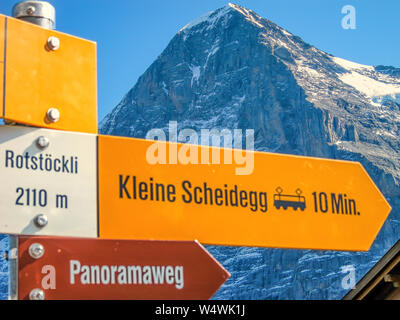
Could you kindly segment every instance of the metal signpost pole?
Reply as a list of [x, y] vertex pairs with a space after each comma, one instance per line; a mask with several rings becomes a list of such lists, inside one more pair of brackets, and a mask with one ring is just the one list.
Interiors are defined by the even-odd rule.
[[18, 300], [18, 236], [13, 235], [9, 235], [9, 250], [7, 254], [7, 258], [9, 265], [9, 300]]
[[16, 4], [13, 8], [12, 12], [12, 16], [18, 19], [32, 23], [48, 29], [55, 29], [55, 8], [49, 3], [45, 1], [24, 1]]
[[[12, 10], [12, 16], [18, 19], [35, 24], [48, 29], [55, 29], [55, 8], [50, 3], [43, 1], [24, 1], [16, 4]], [[18, 300], [18, 236], [10, 235], [9, 238], [9, 251], [7, 255], [7, 258], [9, 262], [9, 300]]]

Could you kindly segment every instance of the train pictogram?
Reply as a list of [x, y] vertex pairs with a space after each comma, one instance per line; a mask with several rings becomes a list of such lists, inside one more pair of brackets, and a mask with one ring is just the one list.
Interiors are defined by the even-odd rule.
[[274, 205], [278, 210], [282, 208], [286, 211], [288, 207], [292, 207], [295, 210], [299, 209], [303, 212], [306, 207], [306, 201], [305, 197], [300, 194], [302, 194], [302, 190], [298, 188], [297, 190], [296, 188], [296, 195], [294, 195], [282, 194], [283, 190], [281, 187], [277, 187], [276, 190], [277, 194], [274, 194]]

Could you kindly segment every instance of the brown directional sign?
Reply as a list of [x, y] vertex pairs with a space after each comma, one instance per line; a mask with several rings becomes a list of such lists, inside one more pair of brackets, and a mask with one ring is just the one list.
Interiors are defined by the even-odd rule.
[[230, 276], [228, 272], [196, 241], [166, 241], [112, 240], [72, 238], [32, 237], [20, 236], [18, 250], [18, 295], [19, 299], [29, 299], [35, 296], [53, 300], [104, 299], [120, 300], [125, 299], [157, 300], [162, 299], [209, 299]]

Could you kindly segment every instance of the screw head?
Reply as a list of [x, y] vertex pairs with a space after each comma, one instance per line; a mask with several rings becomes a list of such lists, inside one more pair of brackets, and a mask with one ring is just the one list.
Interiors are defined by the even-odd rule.
[[32, 6], [28, 6], [30, 7], [27, 7], [26, 12], [26, 14], [31, 15], [34, 13], [35, 13], [36, 9], [36, 8]]
[[60, 117], [60, 113], [58, 109], [54, 108], [49, 108], [46, 115], [49, 121], [54, 123], [58, 121]]
[[29, 297], [30, 300], [43, 300], [45, 299], [45, 295], [43, 290], [37, 288], [35, 289], [34, 289], [30, 292]]
[[36, 144], [40, 149], [44, 149], [48, 147], [50, 142], [49, 143], [49, 139], [43, 136], [41, 136], [37, 139]]
[[48, 223], [48, 219], [46, 215], [42, 214], [37, 215], [34, 219], [34, 222], [37, 227], [41, 228], [45, 227]]
[[47, 42], [47, 46], [50, 50], [55, 51], [59, 49], [60, 47], [60, 42], [59, 38], [55, 37], [56, 36], [52, 36], [48, 38]]
[[32, 243], [34, 244], [31, 244], [28, 251], [30, 256], [35, 259], [37, 259], [41, 258], [44, 254], [45, 251], [43, 246], [41, 244], [37, 243]]

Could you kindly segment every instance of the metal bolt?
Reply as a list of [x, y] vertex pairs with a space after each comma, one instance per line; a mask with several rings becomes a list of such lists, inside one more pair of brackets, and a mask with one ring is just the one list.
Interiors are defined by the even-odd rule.
[[26, 14], [31, 15], [34, 13], [35, 13], [36, 9], [34, 8], [36, 7], [30, 6], [26, 9]]
[[48, 219], [46, 215], [42, 214], [37, 215], [34, 219], [34, 222], [37, 227], [41, 228], [45, 227], [48, 223]]
[[49, 139], [43, 136], [41, 136], [37, 139], [36, 144], [40, 149], [44, 149], [48, 147], [50, 142], [49, 143]]
[[45, 299], [45, 295], [43, 290], [37, 288], [35, 289], [34, 289], [30, 292], [29, 297], [30, 300], [43, 300]]
[[58, 38], [54, 36], [50, 36], [47, 41], [47, 45], [50, 50], [55, 51], [59, 49], [60, 47], [60, 42], [59, 38]]
[[43, 256], [45, 251], [44, 248], [41, 244], [37, 243], [32, 243], [34, 244], [31, 244], [28, 251], [29, 251], [29, 254], [32, 258], [37, 259], [41, 258]]
[[58, 121], [60, 117], [60, 113], [58, 109], [54, 108], [49, 108], [46, 115], [49, 121], [54, 123]]

